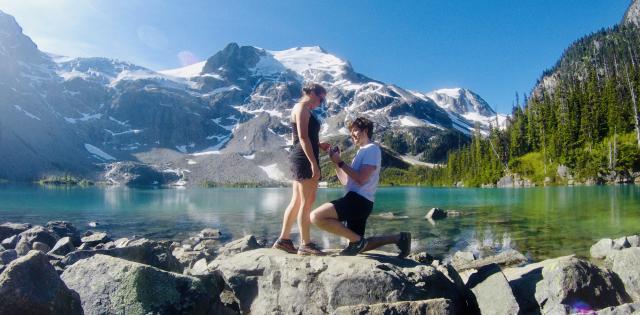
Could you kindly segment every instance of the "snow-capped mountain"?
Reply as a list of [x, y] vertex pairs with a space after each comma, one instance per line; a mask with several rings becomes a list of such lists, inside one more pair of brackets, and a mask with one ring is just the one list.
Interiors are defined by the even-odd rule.
[[[366, 115], [376, 122], [376, 138], [383, 142], [387, 134], [402, 135], [411, 140], [411, 155], [427, 156], [437, 160], [444, 158], [448, 146], [457, 146], [444, 139], [461, 139], [455, 133], [471, 134], [475, 120], [468, 114], [493, 112], [485, 102], [479, 108], [479, 97], [465, 101], [469, 105], [465, 114], [439, 104], [439, 99], [374, 80], [356, 72], [349, 63], [317, 47], [303, 47], [274, 51], [232, 43], [206, 60], [183, 68], [157, 71], [122, 61], [105, 58], [72, 58], [42, 53], [10, 16], [0, 12], [0, 123], [0, 151], [11, 153], [0, 156], [0, 178], [25, 179], [64, 172], [85, 176], [102, 173], [106, 167], [108, 175], [123, 167], [109, 167], [113, 162], [126, 161], [147, 164], [160, 171], [177, 174], [181, 183], [193, 184], [208, 181], [223, 183], [236, 182], [262, 182], [285, 179], [287, 173], [286, 148], [291, 139], [289, 123], [290, 109], [301, 96], [303, 81], [313, 81], [323, 84], [328, 89], [327, 106], [317, 112], [325, 121], [322, 131], [323, 137], [339, 137], [347, 134], [345, 123], [357, 115]], [[463, 104], [458, 100], [450, 104]]]
[[461, 127], [461, 132], [467, 132], [478, 123], [480, 128], [484, 131], [492, 127], [506, 128], [506, 120], [508, 116], [496, 113], [487, 102], [471, 90], [462, 88], [450, 88], [448, 89], [438, 89], [425, 94], [425, 96], [430, 98], [436, 102], [436, 104], [448, 112], [456, 127]]

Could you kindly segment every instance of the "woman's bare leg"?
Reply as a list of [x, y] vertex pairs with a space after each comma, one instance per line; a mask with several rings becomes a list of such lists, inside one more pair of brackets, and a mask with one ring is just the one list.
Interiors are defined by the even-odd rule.
[[301, 196], [300, 203], [300, 207], [298, 213], [298, 226], [299, 226], [302, 244], [308, 244], [311, 242], [310, 235], [310, 213], [312, 205], [315, 201], [317, 190], [318, 185], [318, 181], [313, 179], [307, 179], [300, 182], [299, 186], [300, 196]]
[[291, 200], [288, 206], [286, 207], [283, 220], [281, 233], [279, 239], [290, 239], [290, 234], [292, 226], [297, 218], [300, 207], [300, 194], [299, 187], [300, 183], [296, 181], [293, 181], [292, 190], [292, 195]]

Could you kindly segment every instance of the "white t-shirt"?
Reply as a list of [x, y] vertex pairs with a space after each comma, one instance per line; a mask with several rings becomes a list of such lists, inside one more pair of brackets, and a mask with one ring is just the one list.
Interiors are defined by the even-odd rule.
[[351, 178], [349, 176], [345, 189], [348, 191], [352, 191], [360, 195], [373, 202], [379, 179], [379, 175], [381, 167], [381, 151], [378, 145], [373, 142], [359, 148], [359, 149], [351, 164], [351, 168], [358, 172], [363, 165], [371, 165], [377, 167], [366, 182], [360, 185]]

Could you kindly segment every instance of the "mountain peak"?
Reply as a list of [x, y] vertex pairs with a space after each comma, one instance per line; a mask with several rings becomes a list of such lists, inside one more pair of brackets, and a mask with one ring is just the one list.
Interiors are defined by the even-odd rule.
[[0, 54], [10, 57], [29, 63], [42, 63], [46, 61], [47, 56], [40, 52], [36, 44], [28, 36], [24, 35], [22, 29], [13, 16], [0, 11], [0, 33]]
[[640, 27], [640, 0], [633, 0], [629, 7], [625, 13], [622, 23], [625, 24], [632, 24]]

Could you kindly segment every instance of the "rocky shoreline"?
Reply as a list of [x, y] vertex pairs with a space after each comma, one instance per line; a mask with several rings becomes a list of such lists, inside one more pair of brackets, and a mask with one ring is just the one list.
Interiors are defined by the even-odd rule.
[[634, 314], [640, 311], [640, 237], [635, 235], [614, 239], [602, 239], [590, 248], [591, 259], [568, 256], [532, 262], [515, 250], [507, 250], [492, 256], [479, 258], [468, 252], [457, 252], [449, 259], [435, 258], [426, 253], [414, 253], [407, 259], [398, 259], [394, 253], [375, 251], [352, 257], [330, 255], [323, 257], [302, 257], [267, 248], [250, 235], [225, 243], [219, 230], [207, 228], [182, 241], [159, 241], [142, 238], [111, 239], [107, 233], [98, 231], [79, 232], [70, 222], [52, 221], [40, 227], [24, 223], [5, 223], [0, 225], [0, 314], [300, 314]]

